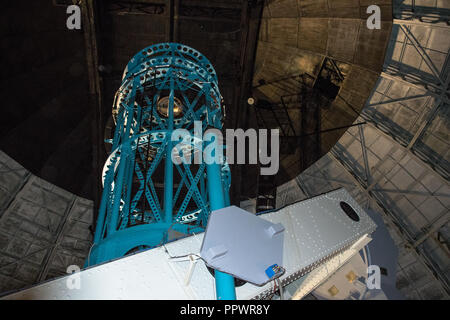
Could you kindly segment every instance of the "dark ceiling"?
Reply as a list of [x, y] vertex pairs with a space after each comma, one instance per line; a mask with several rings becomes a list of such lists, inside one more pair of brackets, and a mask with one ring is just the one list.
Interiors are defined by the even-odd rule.
[[0, 121], [0, 148], [26, 168], [41, 177], [61, 187], [90, 198], [92, 192], [92, 181], [91, 177], [92, 167], [92, 109], [88, 100], [88, 80], [84, 37], [81, 31], [67, 31], [66, 26], [66, 7], [54, 6], [52, 1], [16, 1], [4, 3], [0, 14], [3, 68], [1, 75], [1, 87], [3, 99]]
[[[226, 101], [233, 101], [239, 70], [242, 1], [184, 1], [175, 8], [173, 2], [155, 1], [151, 3], [127, 1], [83, 1], [83, 14], [93, 14], [88, 21], [84, 16], [82, 31], [68, 30], [66, 26], [66, 8], [70, 1], [40, 1], [27, 3], [15, 2], [7, 3], [1, 13], [3, 53], [6, 64], [1, 76], [4, 99], [0, 130], [0, 148], [28, 169], [39, 176], [65, 189], [87, 198], [94, 198], [98, 184], [98, 170], [103, 164], [106, 154], [102, 142], [105, 123], [110, 116], [113, 96], [119, 86], [124, 67], [131, 57], [141, 49], [155, 43], [169, 41], [179, 41], [196, 48], [206, 55], [214, 64], [221, 80], [221, 91]], [[17, 12], [22, 12], [21, 19], [16, 19]]]
[[[0, 148], [32, 172], [61, 187], [86, 198], [99, 200], [100, 189], [100, 172], [107, 154], [103, 142], [115, 92], [119, 87], [123, 70], [130, 58], [141, 49], [158, 42], [180, 42], [195, 48], [209, 58], [218, 73], [220, 88], [227, 107], [226, 128], [266, 127], [280, 129], [282, 166], [277, 177], [258, 177], [259, 166], [232, 166], [232, 202], [236, 203], [259, 194], [273, 194], [276, 186], [294, 177], [329, 150], [356, 118], [372, 88], [380, 70], [390, 30], [390, 14], [381, 32], [369, 34], [359, 27], [364, 23], [365, 7], [357, 1], [334, 1], [334, 10], [323, 10], [325, 1], [297, 0], [255, 1], [239, 0], [199, 0], [79, 1], [83, 11], [82, 31], [66, 29], [66, 6], [72, 1], [54, 0], [40, 0], [27, 3], [20, 2], [8, 3], [1, 14], [3, 49], [7, 63], [1, 77], [4, 100], [0, 131]], [[246, 102], [249, 96], [256, 97], [256, 104], [250, 107]], [[21, 19], [15, 19], [17, 11], [23, 12]], [[380, 0], [385, 5], [390, 6], [390, 1]]]

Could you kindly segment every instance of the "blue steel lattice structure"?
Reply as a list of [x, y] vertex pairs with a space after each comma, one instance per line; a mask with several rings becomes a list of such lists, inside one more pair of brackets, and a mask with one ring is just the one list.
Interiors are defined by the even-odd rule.
[[[93, 246], [86, 265], [93, 265], [121, 257], [129, 253], [158, 246], [179, 237], [204, 231], [210, 211], [229, 205], [230, 174], [226, 163], [175, 164], [170, 156], [175, 143], [171, 140], [172, 132], [177, 129], [187, 129], [195, 137], [182, 149], [183, 153], [200, 152], [210, 141], [202, 141], [202, 134], [209, 128], [221, 129], [224, 110], [216, 73], [211, 63], [199, 52], [187, 46], [176, 43], [161, 43], [144, 49], [134, 56], [127, 65], [113, 105], [113, 117], [116, 126], [114, 136], [110, 141], [112, 148], [103, 170], [103, 192], [98, 214]], [[216, 272], [216, 280], [222, 278], [230, 284], [230, 276]], [[201, 133], [194, 132], [194, 121], [201, 121]]]

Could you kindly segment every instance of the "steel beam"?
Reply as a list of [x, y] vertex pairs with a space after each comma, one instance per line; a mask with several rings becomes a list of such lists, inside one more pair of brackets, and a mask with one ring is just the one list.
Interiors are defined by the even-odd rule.
[[427, 232], [419, 238], [413, 243], [413, 247], [415, 248], [425, 241], [433, 234], [436, 232], [450, 221], [450, 213], [446, 212], [448, 213], [445, 214], [429, 227]]
[[[413, 45], [416, 50], [430, 69], [437, 80], [439, 80], [440, 83], [443, 87], [444, 83], [436, 67], [429, 56], [416, 38], [408, 27], [400, 24], [400, 28], [408, 39]], [[446, 90], [445, 86], [443, 89]]]
[[393, 23], [397, 25], [421, 26], [423, 26], [429, 28], [435, 28], [450, 29], [450, 25], [443, 21], [434, 22], [425, 22], [419, 18], [415, 17], [414, 17], [407, 19], [403, 19], [399, 18], [393, 19]]
[[[436, 174], [436, 175], [442, 182], [443, 183], [447, 184], [448, 182], [444, 177], [439, 174], [431, 167], [421, 159], [409, 149], [407, 147], [403, 146], [395, 141], [393, 137], [381, 130], [376, 126], [370, 122], [367, 122], [367, 125], [374, 129], [380, 134], [392, 141], [394, 141], [395, 144], [397, 146], [403, 151], [408, 154], [409, 157], [420, 163], [423, 163], [425, 168], [431, 173]], [[376, 183], [376, 181], [373, 181], [371, 186], [369, 186], [369, 191]]]
[[[393, 189], [377, 188], [371, 188], [371, 190], [379, 192], [395, 193], [402, 194], [420, 195], [424, 195], [423, 193], [419, 191], [407, 190], [397, 190]], [[431, 194], [431, 196], [438, 197], [450, 198], [450, 194], [442, 193], [438, 193], [434, 192], [436, 193]]]
[[[403, 225], [402, 224], [395, 215], [394, 215], [383, 205], [379, 203], [378, 199], [374, 198], [370, 191], [369, 191], [360, 183], [346, 166], [342, 164], [342, 163], [336, 156], [329, 152], [328, 156], [340, 166], [344, 169], [343, 170], [355, 184], [356, 187], [366, 195], [380, 211], [384, 213], [387, 218], [391, 223], [398, 231], [398, 233], [404, 240], [408, 247], [414, 248], [415, 239], [414, 239], [407, 233], [403, 233], [406, 229], [402, 230], [399, 226]], [[420, 248], [416, 248], [410, 252], [417, 254], [418, 260], [424, 266], [431, 271], [431, 273], [437, 277], [437, 279], [441, 281], [447, 292], [450, 292], [449, 285], [447, 282], [445, 275], [442, 274], [441, 270], [437, 269], [430, 258], [421, 250], [417, 250]]]
[[[434, 107], [433, 108], [429, 113], [428, 117], [427, 118], [421, 125], [409, 143], [407, 147], [408, 150], [412, 149], [414, 146], [416, 142], [423, 134], [428, 128], [436, 116], [439, 110], [442, 106], [446, 98], [444, 90], [435, 103]], [[450, 82], [450, 76], [448, 76], [443, 86], [445, 90], [447, 88]]]
[[[367, 104], [366, 107], [373, 107], [390, 104], [393, 103], [409, 101], [414, 101], [424, 97], [428, 97], [430, 95], [426, 94], [416, 95], [393, 99], [383, 94], [383, 96], [388, 98], [391, 100], [386, 100], [371, 104]], [[376, 92], [379, 93], [381, 92]]]
[[364, 162], [364, 166], [366, 178], [366, 186], [369, 186], [371, 183], [372, 178], [371, 177], [370, 170], [368, 162], [367, 150], [365, 140], [363, 126], [358, 126], [362, 151], [363, 158]]
[[105, 123], [102, 110], [103, 101], [102, 96], [102, 80], [98, 72], [99, 62], [99, 53], [97, 36], [96, 13], [94, 0], [80, 0], [82, 15], [84, 40], [86, 48], [86, 58], [89, 83], [89, 99], [93, 106], [93, 112], [94, 118], [92, 122], [93, 159], [92, 165], [94, 174], [92, 182], [94, 186], [94, 206], [93, 225], [95, 225], [98, 208], [100, 201], [100, 197], [102, 193], [101, 176], [102, 165], [104, 150], [103, 124]]
[[165, 4], [160, 2], [161, 3], [155, 3], [140, 1], [127, 1], [115, 0], [113, 1], [109, 0], [106, 6], [106, 13], [114, 13], [118, 15], [159, 15], [165, 13]]
[[426, 88], [426, 84], [418, 80], [417, 80], [415, 84], [413, 81], [405, 79], [402, 75], [398, 74], [397, 75], [383, 71], [380, 75], [383, 78], [394, 81], [400, 82], [405, 85], [411, 87], [418, 89], [427, 93], [427, 94], [432, 96], [439, 99], [442, 89], [434, 86], [430, 86], [435, 90], [433, 91], [429, 89]]
[[[251, 87], [253, 79], [254, 69], [254, 64], [262, 15], [264, 4], [264, 0], [253, 4], [247, 0], [242, 2], [240, 29], [240, 48], [239, 71], [239, 75], [235, 82], [234, 93], [234, 97], [231, 110], [226, 114], [231, 116], [227, 121], [227, 128], [246, 128], [248, 124], [248, 107], [246, 102], [251, 93]], [[231, 187], [231, 203], [239, 206], [241, 198], [247, 196], [241, 193], [243, 183], [250, 183], [243, 178], [244, 175], [241, 170], [241, 166], [233, 165], [231, 170], [233, 175], [232, 177], [233, 183]]]
[[[53, 258], [55, 254], [57, 248], [62, 240], [71, 212], [72, 208], [73, 208], [76, 201], [76, 196], [72, 195], [70, 202], [66, 210], [56, 231], [56, 236], [54, 242], [47, 253], [42, 262], [42, 267], [39, 272], [36, 282], [40, 282], [45, 281], [50, 267], [50, 262], [54, 260]], [[40, 186], [41, 190], [43, 188]]]

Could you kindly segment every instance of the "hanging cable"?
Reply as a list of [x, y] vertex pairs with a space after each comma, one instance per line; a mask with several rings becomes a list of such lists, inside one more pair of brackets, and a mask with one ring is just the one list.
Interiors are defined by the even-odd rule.
[[[368, 246], [366, 245], [362, 250], [363, 252], [364, 260], [366, 268], [366, 277], [368, 277], [369, 276], [368, 271], [370, 264], [371, 266], [371, 261], [370, 252]], [[366, 284], [364, 292], [359, 296], [359, 300], [362, 300], [365, 296], [368, 290], [367, 288], [367, 284]]]
[[282, 284], [280, 280], [280, 278], [276, 278], [275, 280], [278, 286], [280, 296], [280, 300], [284, 300], [284, 294]]

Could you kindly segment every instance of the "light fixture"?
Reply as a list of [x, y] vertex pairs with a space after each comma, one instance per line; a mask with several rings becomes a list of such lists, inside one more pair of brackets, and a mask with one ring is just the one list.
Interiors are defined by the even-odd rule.
[[[168, 95], [164, 97], [159, 99], [157, 103], [157, 110], [160, 115], [166, 118], [170, 117], [169, 116], [169, 103], [170, 99]], [[173, 112], [174, 119], [182, 115], [183, 111], [183, 106], [181, 102], [178, 98], [174, 97]]]

